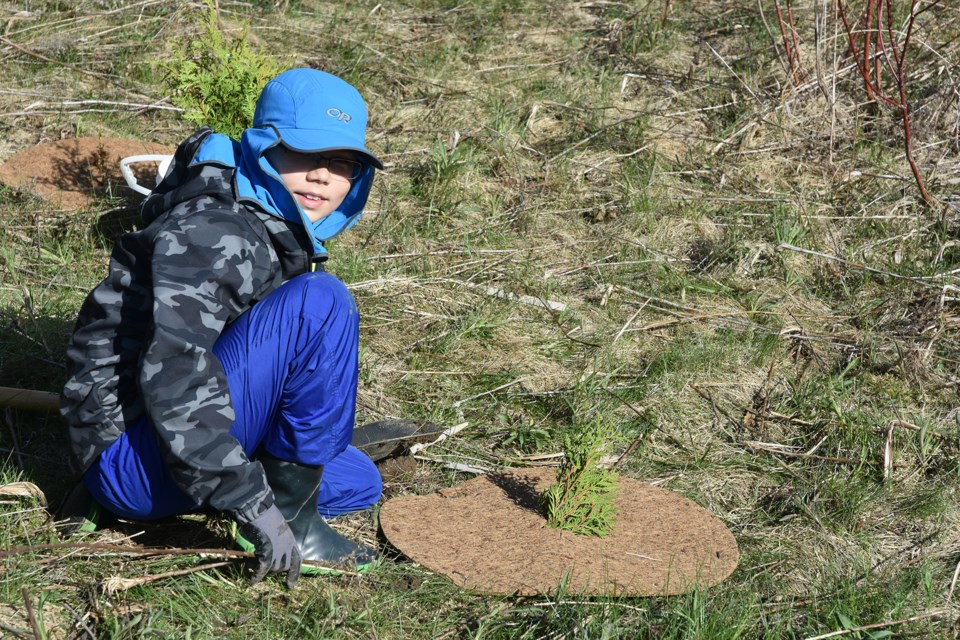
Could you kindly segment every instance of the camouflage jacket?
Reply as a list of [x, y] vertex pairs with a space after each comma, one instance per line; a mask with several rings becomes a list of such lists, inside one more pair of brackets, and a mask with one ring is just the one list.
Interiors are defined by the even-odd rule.
[[205, 127], [179, 146], [170, 172], [141, 207], [145, 228], [121, 236], [113, 248], [107, 277], [89, 294], [81, 308], [67, 355], [68, 380], [62, 393], [61, 412], [69, 427], [74, 471], [81, 473], [134, 421], [147, 414], [155, 428], [173, 479], [195, 502], [250, 520], [270, 506], [273, 498], [259, 463], [250, 461], [229, 432], [235, 417], [225, 372], [211, 348], [225, 327], [284, 281], [309, 270], [316, 251], [308, 229], [301, 223], [284, 219], [251, 198], [238, 197], [237, 165], [227, 161], [196, 161], [205, 139], [218, 137]]

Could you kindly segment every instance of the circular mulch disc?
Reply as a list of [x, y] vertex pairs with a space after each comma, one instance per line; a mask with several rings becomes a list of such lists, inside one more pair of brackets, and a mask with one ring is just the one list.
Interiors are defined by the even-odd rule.
[[[72, 211], [91, 207], [99, 199], [109, 194], [124, 195], [133, 193], [126, 185], [120, 172], [119, 163], [122, 158], [146, 154], [172, 154], [174, 149], [168, 146], [129, 139], [90, 137], [81, 137], [46, 143], [22, 150], [7, 160], [0, 168], [0, 182], [9, 186], [32, 191], [52, 205], [65, 210]], [[131, 166], [140, 184], [150, 187], [154, 186], [157, 167], [155, 163], [139, 163]]]
[[606, 538], [579, 535], [548, 528], [536, 507], [539, 494], [555, 480], [552, 469], [521, 469], [507, 473], [482, 476], [432, 495], [395, 497], [384, 504], [380, 512], [380, 526], [389, 541], [412, 560], [451, 579], [456, 585], [482, 592], [525, 595], [554, 594], [563, 582], [568, 593], [638, 596], [677, 594], [719, 583], [735, 569], [740, 554], [732, 533], [716, 518], [691, 500], [669, 491], [621, 477], [615, 532]]

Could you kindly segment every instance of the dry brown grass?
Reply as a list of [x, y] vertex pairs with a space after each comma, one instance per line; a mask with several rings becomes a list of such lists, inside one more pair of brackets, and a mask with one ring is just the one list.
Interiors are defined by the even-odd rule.
[[[363, 221], [331, 246], [330, 269], [349, 283], [363, 315], [360, 418], [417, 417], [468, 428], [424, 454], [432, 458], [389, 484], [391, 493], [427, 492], [462, 480], [443, 461], [488, 468], [529, 463], [528, 454], [557, 452], [562, 434], [599, 414], [622, 426], [614, 450], [639, 442], [620, 470], [690, 496], [725, 521], [739, 538], [745, 560], [728, 583], [699, 598], [553, 607], [551, 614], [517, 601], [491, 618], [485, 598], [460, 592], [399, 559], [369, 580], [312, 581], [289, 597], [276, 584], [259, 587], [256, 606], [231, 581], [194, 577], [129, 592], [122, 599], [71, 592], [82, 576], [138, 574], [144, 567], [107, 558], [10, 564], [13, 579], [49, 590], [78, 620], [88, 610], [101, 631], [145, 613], [126, 638], [157, 624], [172, 634], [218, 635], [323, 633], [339, 637], [572, 637], [580, 624], [590, 637], [801, 637], [843, 628], [839, 613], [861, 624], [892, 621], [948, 606], [957, 555], [957, 366], [960, 359], [957, 172], [960, 167], [957, 10], [946, 5], [919, 32], [911, 81], [917, 156], [943, 208], [925, 209], [908, 174], [895, 117], [866, 104], [831, 17], [815, 43], [813, 1], [796, 6], [806, 81], [790, 82], [754, 5], [726, 2], [672, 4], [659, 32], [662, 3], [379, 4], [287, 3], [280, 9], [221, 3], [228, 27], [246, 19], [262, 45], [346, 76], [360, 87], [371, 107], [371, 144], [386, 162]], [[8, 20], [5, 38], [58, 64], [53, 65], [0, 42], [0, 62], [6, 65], [0, 160], [33, 143], [73, 135], [131, 135], [170, 144], [188, 133], [174, 113], [131, 106], [76, 105], [76, 99], [163, 104], [163, 89], [148, 63], [164, 50], [151, 37], [178, 34], [171, 7], [159, 1], [106, 9], [104, 3], [78, 2], [75, 7]], [[55, 362], [83, 292], [101, 275], [110, 243], [91, 236], [101, 210], [69, 219], [19, 195], [0, 190], [1, 383], [56, 389], [62, 373]], [[0, 447], [25, 453], [23, 471], [12, 460], [3, 468], [55, 488], [67, 479], [51, 464], [63, 447], [56, 420], [13, 415], [0, 432]], [[907, 638], [951, 634], [952, 613], [892, 628]], [[4, 510], [11, 523], [3, 543], [46, 537], [47, 525]], [[18, 584], [3, 584], [1, 619], [21, 605]], [[370, 543], [377, 537], [371, 520], [360, 517], [344, 525]], [[888, 427], [897, 420], [919, 426], [892, 431], [893, 467], [884, 477]], [[238, 627], [204, 620], [212, 608], [219, 620], [245, 619]], [[565, 304], [560, 313], [516, 296]], [[23, 302], [22, 286], [30, 291], [36, 322]], [[67, 64], [110, 76], [104, 80], [71, 70]]]

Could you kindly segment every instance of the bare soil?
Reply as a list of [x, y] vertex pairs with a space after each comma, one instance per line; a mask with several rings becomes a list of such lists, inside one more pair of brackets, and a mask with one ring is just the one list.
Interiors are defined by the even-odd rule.
[[[173, 147], [130, 139], [94, 137], [80, 137], [49, 142], [24, 149], [7, 160], [0, 168], [0, 183], [19, 189], [32, 192], [54, 207], [67, 211], [74, 211], [94, 207], [98, 201], [111, 196], [125, 197], [133, 194], [123, 179], [119, 167], [120, 160], [126, 157], [145, 154], [173, 154]], [[131, 167], [142, 185], [152, 187], [156, 174], [156, 163], [139, 163]]]

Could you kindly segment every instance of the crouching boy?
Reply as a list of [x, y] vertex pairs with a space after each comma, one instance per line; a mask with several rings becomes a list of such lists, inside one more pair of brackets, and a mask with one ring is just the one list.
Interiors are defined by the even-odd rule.
[[365, 146], [366, 105], [354, 86], [317, 69], [293, 69], [268, 82], [258, 101], [253, 124], [237, 141], [203, 127], [180, 145], [167, 175], [141, 206], [144, 229], [120, 236], [112, 252], [108, 275], [83, 302], [67, 353], [68, 380], [62, 393], [61, 414], [68, 422], [73, 465], [96, 504], [122, 517], [150, 520], [203, 508], [226, 512], [239, 524], [240, 541], [256, 553], [255, 582], [270, 572], [285, 572], [288, 585], [294, 587], [305, 559], [357, 571], [373, 565], [377, 552], [341, 537], [320, 517], [368, 507], [380, 498], [380, 477], [371, 461], [349, 445], [354, 424], [358, 366], [358, 313], [351, 294], [340, 280], [318, 268], [326, 257], [324, 242], [351, 227], [363, 211], [379, 161]]

